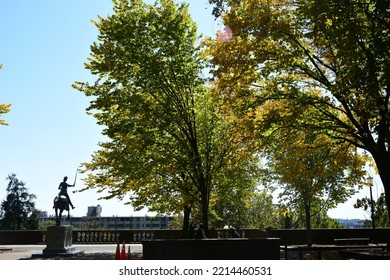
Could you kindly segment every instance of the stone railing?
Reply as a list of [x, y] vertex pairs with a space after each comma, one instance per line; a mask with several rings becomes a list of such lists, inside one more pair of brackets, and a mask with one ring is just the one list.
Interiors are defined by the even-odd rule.
[[[124, 241], [127, 243], [140, 243], [143, 241], [159, 239], [186, 239], [182, 230], [111, 230], [107, 229], [95, 230], [85, 230], [73, 229], [73, 234], [72, 238], [74, 243], [115, 243]], [[46, 230], [31, 230], [27, 231], [23, 230], [4, 230], [0, 232], [0, 244], [42, 244], [46, 242]], [[243, 229], [238, 231], [242, 238], [253, 238], [266, 237], [266, 233], [264, 231], [253, 229]], [[223, 239], [228, 237], [228, 230], [216, 229], [214, 230], [209, 230], [208, 234], [208, 238]]]
[[126, 241], [124, 242], [128, 243], [141, 243], [142, 241], [151, 240], [153, 239], [155, 235], [154, 231], [148, 230], [73, 230], [73, 243], [113, 243]]
[[18, 244], [40, 244], [44, 243], [46, 238], [45, 235], [46, 231], [40, 230], [0, 230], [0, 245], [13, 244], [17, 245]]
[[73, 242], [78, 243], [114, 243], [118, 241], [120, 235], [118, 232], [114, 231], [103, 231], [101, 230], [97, 231], [91, 230], [87, 231], [75, 230], [73, 232]]
[[[184, 239], [183, 231], [179, 230], [73, 230], [73, 243], [113, 243], [125, 241], [127, 243], [140, 243], [144, 241], [159, 239]], [[243, 229], [238, 231], [242, 238], [252, 238], [267, 237], [267, 234], [263, 231], [252, 229]], [[228, 230], [221, 229], [209, 230], [208, 236], [209, 238], [222, 239], [229, 238], [229, 234]]]
[[[179, 230], [108, 230], [104, 229], [100, 230], [81, 230], [73, 229], [73, 234], [72, 238], [74, 243], [113, 243], [125, 241], [127, 243], [140, 243], [143, 241], [160, 239], [185, 239], [183, 231]], [[369, 238], [374, 240], [379, 243], [386, 242], [390, 239], [390, 228], [378, 228], [374, 230], [370, 229], [312, 229], [313, 243], [320, 244], [333, 244], [335, 239], [342, 238]], [[238, 232], [242, 238], [281, 238], [281, 245], [306, 244], [307, 231], [303, 229], [270, 229], [265, 231], [254, 229], [240, 229]], [[13, 244], [44, 244], [46, 241], [46, 230], [0, 230], [0, 245]], [[224, 239], [229, 237], [227, 230], [220, 229], [208, 230], [207, 237], [211, 239]]]

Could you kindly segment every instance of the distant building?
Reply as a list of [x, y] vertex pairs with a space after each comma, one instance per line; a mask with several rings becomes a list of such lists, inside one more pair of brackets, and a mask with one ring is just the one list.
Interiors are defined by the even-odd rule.
[[364, 227], [363, 220], [359, 219], [337, 219], [337, 220], [340, 224], [344, 225], [345, 228], [362, 228]]
[[[169, 216], [159, 216], [155, 217], [149, 216], [140, 216], [120, 217], [116, 216], [110, 217], [101, 217], [102, 209], [101, 205], [88, 207], [87, 216], [81, 217], [70, 217], [69, 221], [66, 218], [67, 214], [63, 216], [62, 225], [71, 225], [77, 229], [138, 229], [142, 230], [147, 229], [168, 229], [169, 225], [173, 218]], [[55, 217], [51, 216], [47, 218], [47, 215], [40, 217], [40, 222], [49, 221], [55, 221]]]
[[48, 217], [48, 212], [46, 211], [40, 211], [39, 214], [38, 218], [44, 218]]
[[102, 209], [103, 208], [99, 205], [95, 206], [89, 206], [88, 209], [87, 213], [87, 217], [101, 217]]

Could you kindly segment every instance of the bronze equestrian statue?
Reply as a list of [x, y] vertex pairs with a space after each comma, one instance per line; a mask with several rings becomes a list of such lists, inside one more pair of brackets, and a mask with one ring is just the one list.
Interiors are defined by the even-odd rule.
[[57, 227], [61, 225], [61, 222], [62, 214], [64, 210], [68, 211], [68, 219], [70, 218], [69, 205], [69, 203], [66, 197], [58, 195], [58, 196], [55, 197], [54, 201], [53, 205], [54, 204], [53, 208], [55, 209], [56, 223]]
[[[75, 208], [71, 201], [67, 192], [67, 188], [70, 187], [75, 187], [75, 182], [73, 185], [69, 185], [67, 182], [68, 177], [66, 175], [63, 180], [60, 184], [58, 188], [60, 190], [59, 194], [55, 198], [53, 203], [53, 207], [55, 210], [56, 221], [56, 225], [60, 227], [61, 223], [62, 214], [64, 210], [68, 211], [68, 220], [70, 217], [69, 206], [71, 206], [73, 210]], [[75, 181], [76, 183], [77, 171], [76, 173]]]

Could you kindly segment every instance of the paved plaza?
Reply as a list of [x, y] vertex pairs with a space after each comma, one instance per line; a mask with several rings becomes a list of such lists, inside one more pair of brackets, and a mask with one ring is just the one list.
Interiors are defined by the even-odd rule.
[[[76, 251], [82, 251], [83, 253], [72, 256], [66, 257], [56, 257], [50, 258], [35, 256], [42, 253], [43, 249], [45, 249], [47, 245], [0, 245], [0, 260], [31, 260], [54, 259], [60, 259], [79, 260], [83, 259], [88, 260], [110, 260], [115, 258], [115, 253], [117, 248], [117, 244], [93, 244], [89, 245], [83, 244], [74, 244]], [[132, 259], [142, 259], [142, 244], [130, 244], [130, 250], [132, 255]], [[129, 244], [126, 244], [126, 251], [127, 253]], [[120, 245], [120, 250], [122, 249], [122, 245]]]

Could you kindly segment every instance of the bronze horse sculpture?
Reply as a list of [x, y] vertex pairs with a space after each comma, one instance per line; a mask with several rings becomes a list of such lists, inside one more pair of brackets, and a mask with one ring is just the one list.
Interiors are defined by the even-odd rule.
[[56, 225], [60, 227], [61, 223], [62, 214], [64, 210], [68, 211], [68, 214], [67, 219], [71, 218], [70, 217], [69, 208], [69, 204], [68, 200], [65, 196], [59, 195], [60, 196], [56, 196], [54, 200], [53, 207], [55, 210], [56, 221]]
[[54, 200], [53, 207], [55, 210], [56, 221], [56, 225], [60, 227], [61, 223], [62, 214], [64, 210], [68, 211], [68, 216], [67, 218], [69, 221], [70, 217], [69, 206], [71, 206], [73, 210], [75, 208], [74, 207], [71, 201], [67, 192], [67, 188], [70, 187], [74, 187], [76, 182], [77, 174], [78, 169], [77, 168], [74, 183], [73, 185], [70, 185], [66, 182], [68, 178], [67, 176], [64, 177], [63, 182], [61, 182], [58, 188], [59, 189], [61, 190]]

